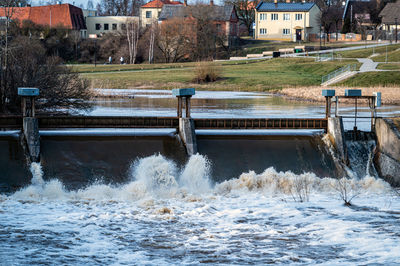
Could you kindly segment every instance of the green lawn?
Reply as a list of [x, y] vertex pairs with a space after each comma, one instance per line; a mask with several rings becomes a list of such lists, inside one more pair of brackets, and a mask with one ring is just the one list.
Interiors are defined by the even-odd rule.
[[[237, 56], [244, 56], [247, 54], [259, 54], [263, 52], [264, 51], [278, 51], [279, 49], [286, 48], [293, 48], [300, 45], [301, 47], [302, 45], [309, 46], [313, 46], [317, 48], [317, 50], [319, 46], [319, 42], [300, 43], [300, 44], [292, 42], [286, 42], [266, 41], [260, 41], [255, 43], [249, 44], [242, 46], [243, 49], [239, 51], [238, 52]], [[344, 48], [345, 47], [360, 46], [360, 44], [344, 43], [339, 43], [341, 42], [337, 43], [326, 43], [326, 47]]]
[[387, 71], [389, 72], [372, 72], [360, 73], [342, 82], [335, 84], [335, 86], [339, 86], [360, 87], [364, 87], [387, 86], [399, 86], [400, 82], [400, 74], [397, 72]]
[[81, 75], [91, 81], [94, 88], [124, 88], [144, 86], [150, 88], [155, 88], [168, 89], [176, 87], [193, 86], [203, 89], [216, 90], [230, 90], [263, 91], [285, 87], [308, 86], [315, 86], [320, 85], [321, 77], [349, 63], [350, 62], [316, 62], [312, 59], [304, 58], [279, 58], [261, 61], [249, 61], [248, 63], [239, 61], [234, 62], [214, 63], [219, 66], [221, 73], [221, 79], [216, 82], [205, 84], [193, 84], [192, 81], [194, 77], [194, 67], [188, 64], [183, 67], [174, 67], [181, 64], [174, 64], [168, 69], [159, 69], [127, 72], [127, 71], [116, 72], [82, 73]]
[[[383, 46], [372, 48], [366, 48], [354, 50], [337, 52], [334, 54], [340, 55], [345, 58], [366, 58], [372, 55], [374, 52], [379, 54], [386, 53], [386, 48], [387, 46], [387, 51], [390, 52], [400, 48], [400, 44], [396, 44], [398, 45], [393, 45]], [[381, 56], [379, 56], [373, 58], [374, 61], [378, 61], [375, 59]]]
[[378, 65], [377, 69], [390, 70], [399, 70], [400, 72], [400, 63], [382, 63], [378, 64]]
[[[134, 71], [151, 70], [166, 70], [175, 69], [190, 68], [195, 67], [197, 63], [195, 62], [186, 62], [182, 63], [173, 63], [165, 64], [167, 63], [157, 64], [127, 64], [123, 65], [115, 64], [110, 65], [106, 64], [99, 64], [96, 66], [93, 64], [83, 64], [69, 65], [73, 72], [82, 73], [110, 72]], [[240, 61], [227, 61], [219, 62], [219, 64], [224, 65], [233, 65], [255, 63], [255, 60], [242, 60]]]
[[[400, 62], [400, 50], [391, 50], [393, 51], [388, 52], [387, 57], [387, 61], [390, 62]], [[371, 58], [376, 62], [386, 62], [386, 51], [384, 51], [381, 55]], [[399, 45], [398, 47], [400, 47]]]

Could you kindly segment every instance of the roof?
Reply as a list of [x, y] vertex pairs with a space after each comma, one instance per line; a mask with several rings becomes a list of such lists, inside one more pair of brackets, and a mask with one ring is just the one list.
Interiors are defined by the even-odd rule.
[[388, 3], [380, 13], [379, 16], [382, 17], [382, 23], [385, 24], [395, 24], [395, 18], [397, 18], [397, 23], [400, 24], [400, 1], [395, 2], [397, 3]]
[[[193, 6], [186, 6], [180, 5], [182, 6], [172, 5], [164, 5], [159, 16], [159, 20], [164, 20], [173, 18], [192, 17], [196, 17], [196, 11]], [[234, 5], [216, 6], [218, 5], [208, 6], [201, 6], [202, 14], [208, 14], [210, 19], [217, 21], [229, 21], [234, 10]], [[208, 11], [204, 11], [204, 9], [209, 9]]]
[[153, 0], [141, 6], [143, 8], [161, 8], [165, 5], [167, 4], [170, 5], [183, 5], [182, 3], [178, 1], [162, 0]]
[[[59, 4], [57, 5], [40, 6], [30, 7], [14, 7], [12, 16], [11, 17], [13, 20], [17, 19], [20, 21], [29, 20], [39, 25], [47, 25], [51, 27], [57, 26], [61, 25], [67, 28], [76, 30], [87, 29], [84, 21], [83, 14], [81, 9], [75, 6], [68, 4]], [[5, 8], [0, 8], [0, 16], [5, 16]]]
[[346, 0], [346, 4], [344, 10], [342, 18], [344, 20], [350, 13], [350, 9], [352, 9], [353, 15], [356, 14], [365, 14], [369, 13], [369, 10], [372, 4], [375, 4], [369, 1], [361, 0]]
[[316, 3], [275, 3], [277, 4], [270, 2], [261, 2], [257, 5], [256, 10], [259, 12], [266, 12], [270, 11], [283, 12], [285, 11], [290, 12], [305, 12], [310, 10], [315, 4]]

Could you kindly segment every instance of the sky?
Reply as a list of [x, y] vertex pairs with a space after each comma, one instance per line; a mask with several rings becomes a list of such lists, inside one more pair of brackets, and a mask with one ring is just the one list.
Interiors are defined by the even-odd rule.
[[[59, 0], [63, 3], [67, 3], [80, 7], [82, 4], [84, 9], [85, 7], [86, 9], [88, 0]], [[58, 0], [30, 0], [31, 4], [34, 6], [40, 5], [44, 5], [48, 3], [49, 2], [55, 2]], [[101, 0], [92, 0], [94, 5], [95, 8], [97, 5]], [[215, 0], [213, 1], [217, 4], [221, 4], [222, 2], [222, 0]], [[188, 0], [188, 4], [190, 5], [192, 3], [196, 2], [196, 0]], [[150, 0], [145, 0], [145, 2], [148, 2], [152, 0]], [[182, 2], [183, 2], [183, 0], [179, 0]], [[202, 0], [205, 1], [209, 1], [207, 0]]]

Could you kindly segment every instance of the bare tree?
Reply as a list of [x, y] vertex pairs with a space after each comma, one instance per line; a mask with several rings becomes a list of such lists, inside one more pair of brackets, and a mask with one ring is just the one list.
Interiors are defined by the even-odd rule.
[[87, 4], [86, 8], [90, 10], [93, 10], [94, 8], [93, 0], [88, 0], [87, 3]]
[[75, 56], [75, 60], [79, 59], [78, 58], [78, 46], [81, 41], [81, 36], [79, 31], [74, 30], [70, 32], [69, 37], [73, 43], [74, 44]]
[[5, 95], [7, 97], [6, 110], [12, 113], [17, 113], [20, 111], [18, 107], [20, 99], [17, 95], [17, 87], [36, 87], [40, 89], [40, 95], [36, 105], [39, 111], [47, 111], [72, 110], [75, 108], [89, 108], [90, 104], [89, 100], [91, 95], [88, 89], [88, 82], [81, 79], [77, 73], [72, 73], [70, 69], [61, 64], [60, 58], [54, 57], [46, 57], [46, 51], [39, 40], [23, 36], [19, 36], [14, 38], [10, 44], [10, 48], [12, 55], [9, 59], [8, 86]]
[[101, 2], [97, 5], [97, 9], [100, 15], [122, 16], [129, 16], [138, 15], [139, 13], [139, 9], [143, 2], [142, 0], [101, 0]]
[[159, 33], [157, 35], [156, 44], [158, 48], [161, 52], [163, 56], [166, 63], [179, 61], [187, 55], [191, 47], [191, 40], [195, 39], [192, 29], [193, 24], [186, 23], [183, 18], [173, 18], [175, 19], [168, 20], [162, 23], [159, 29]]
[[155, 37], [157, 29], [157, 25], [158, 24], [154, 23], [150, 26], [149, 41], [148, 58], [149, 63], [151, 64], [153, 62], [154, 58], [154, 49]]
[[1, 45], [1, 57], [0, 68], [1, 66], [0, 73], [1, 77], [0, 78], [0, 112], [5, 112], [7, 97], [6, 97], [8, 86], [9, 81], [8, 77], [9, 71], [9, 51], [10, 27], [12, 19], [17, 7], [26, 3], [19, 0], [0, 0], [0, 7], [2, 7], [4, 13], [0, 15], [2, 15], [5, 21], [4, 26], [4, 36], [2, 36]]
[[249, 33], [251, 32], [253, 23], [254, 23], [255, 19], [255, 8], [261, 0], [226, 0], [225, 3], [228, 4], [234, 5], [237, 13], [238, 18], [241, 23], [241, 24], [245, 25]]
[[126, 35], [128, 43], [129, 57], [129, 63], [131, 64], [135, 64], [135, 62], [137, 54], [138, 42], [139, 42], [140, 28], [139, 22], [135, 20], [128, 20], [126, 23]]

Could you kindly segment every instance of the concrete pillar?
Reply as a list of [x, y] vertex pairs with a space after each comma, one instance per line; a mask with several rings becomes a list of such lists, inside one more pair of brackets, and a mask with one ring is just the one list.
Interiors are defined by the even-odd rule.
[[25, 143], [28, 155], [31, 162], [39, 162], [40, 160], [40, 138], [39, 134], [38, 119], [36, 118], [30, 117], [27, 117], [23, 118], [23, 135], [25, 142], [24, 140], [23, 146]]
[[[39, 96], [39, 88], [18, 88], [18, 95], [22, 97], [21, 101], [22, 105], [23, 126], [23, 130], [21, 140], [21, 144], [26, 152], [26, 156], [30, 162], [40, 162], [40, 138], [39, 133], [38, 120], [35, 116], [35, 97]], [[29, 100], [30, 104], [29, 108], [27, 108], [27, 100]]]
[[377, 168], [379, 173], [386, 181], [395, 186], [400, 186], [400, 130], [395, 124], [392, 119], [388, 119], [376, 118], [375, 130], [377, 141], [377, 151], [375, 155], [375, 161], [377, 164]]
[[343, 122], [341, 117], [331, 117], [329, 118], [328, 119], [328, 130], [329, 138], [332, 144], [335, 148], [338, 156], [341, 161], [345, 164], [347, 165], [349, 164], [347, 152], [347, 147], [346, 147], [344, 131]]
[[189, 155], [193, 155], [197, 153], [198, 152], [197, 145], [197, 141], [195, 132], [195, 128], [193, 119], [189, 118], [179, 118], [179, 134], [186, 148], [187, 154]]

